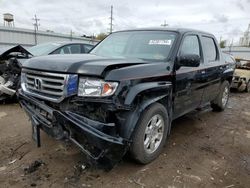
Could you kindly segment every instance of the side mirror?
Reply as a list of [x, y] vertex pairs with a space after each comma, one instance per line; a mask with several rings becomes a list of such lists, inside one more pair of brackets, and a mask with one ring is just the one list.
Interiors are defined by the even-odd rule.
[[178, 67], [184, 66], [191, 67], [198, 67], [200, 64], [200, 57], [199, 55], [191, 54], [185, 54], [187, 55], [183, 55], [179, 56], [178, 61]]

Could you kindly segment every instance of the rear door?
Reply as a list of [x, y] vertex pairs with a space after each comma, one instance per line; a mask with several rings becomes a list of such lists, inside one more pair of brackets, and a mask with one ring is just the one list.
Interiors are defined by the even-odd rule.
[[178, 56], [188, 54], [192, 54], [199, 55], [201, 58], [201, 65], [198, 67], [187, 67], [183, 66], [179, 68], [176, 72], [176, 82], [175, 91], [174, 112], [174, 118], [176, 118], [196, 108], [200, 105], [204, 88], [203, 86], [202, 88], [203, 81], [201, 78], [201, 70], [203, 66], [203, 56], [202, 52], [200, 39], [198, 34], [186, 34], [182, 40], [178, 54]]
[[202, 103], [210, 102], [212, 100], [216, 97], [219, 91], [221, 80], [222, 73], [225, 68], [225, 62], [224, 62], [222, 57], [220, 57], [219, 49], [215, 40], [212, 36], [202, 35], [201, 40], [203, 48], [204, 60], [204, 68], [205, 68], [202, 73], [203, 74], [203, 78], [206, 82], [205, 89], [202, 101]]

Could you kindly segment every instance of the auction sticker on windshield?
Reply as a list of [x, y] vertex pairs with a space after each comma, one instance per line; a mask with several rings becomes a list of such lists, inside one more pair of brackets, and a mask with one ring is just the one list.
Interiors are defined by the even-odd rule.
[[172, 41], [170, 40], [150, 40], [149, 43], [149, 45], [171, 45]]

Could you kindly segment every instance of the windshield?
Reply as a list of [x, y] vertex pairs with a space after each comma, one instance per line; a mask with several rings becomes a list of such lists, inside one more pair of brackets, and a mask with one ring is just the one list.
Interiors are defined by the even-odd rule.
[[30, 53], [34, 55], [34, 56], [38, 56], [47, 55], [57, 48], [58, 47], [61, 45], [57, 43], [42, 43], [44, 44], [40, 44], [32, 47], [28, 49]]
[[174, 32], [160, 31], [130, 31], [126, 32], [120, 32], [114, 33], [109, 36], [105, 39], [89, 53], [97, 55], [114, 58], [138, 58], [148, 60], [163, 60], [167, 59], [176, 37], [176, 35]]

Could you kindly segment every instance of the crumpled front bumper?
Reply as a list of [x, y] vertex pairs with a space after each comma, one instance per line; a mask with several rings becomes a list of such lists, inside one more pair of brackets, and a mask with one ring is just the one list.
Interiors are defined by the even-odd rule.
[[126, 152], [130, 142], [118, 136], [115, 136], [115, 124], [111, 123], [107, 124], [92, 120], [85, 117], [79, 115], [73, 112], [67, 111], [62, 112], [54, 109], [46, 105], [42, 102], [32, 97], [27, 95], [20, 90], [18, 94], [19, 100], [22, 107], [26, 112], [30, 118], [33, 124], [34, 124], [40, 129], [41, 129], [51, 136], [58, 139], [68, 139], [78, 146], [92, 161], [96, 162], [106, 168], [112, 168], [116, 163], [120, 161]]

